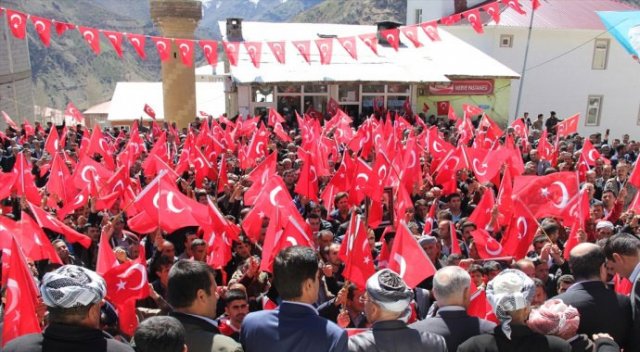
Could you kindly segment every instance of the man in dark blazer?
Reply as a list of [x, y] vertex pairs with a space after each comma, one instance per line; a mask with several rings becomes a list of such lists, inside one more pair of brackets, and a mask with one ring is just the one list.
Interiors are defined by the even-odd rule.
[[274, 310], [262, 311], [251, 313], [244, 319], [240, 335], [240, 341], [247, 352], [261, 351], [266, 352], [272, 351], [339, 352], [347, 352], [347, 332], [332, 322], [319, 316], [312, 304], [317, 301], [319, 286], [319, 275], [318, 258], [314, 250], [308, 247], [298, 246], [293, 246], [280, 251], [276, 257], [273, 266], [274, 277], [273, 282], [282, 299], [280, 306]]
[[604, 249], [605, 256], [613, 270], [621, 276], [628, 278], [633, 285], [630, 297], [633, 321], [632, 338], [629, 344], [634, 347], [634, 351], [640, 350], [640, 285], [638, 282], [640, 279], [640, 239], [633, 235], [626, 233], [619, 233], [607, 239]]
[[438, 270], [433, 279], [433, 289], [439, 309], [434, 317], [429, 317], [424, 320], [415, 323], [409, 326], [420, 331], [429, 332], [444, 336], [448, 351], [456, 351], [458, 346], [469, 338], [480, 334], [492, 332], [496, 324], [489, 321], [468, 315], [466, 311], [470, 301], [470, 275], [463, 269], [457, 266], [449, 266]]
[[631, 347], [629, 343], [632, 333], [631, 329], [632, 325], [631, 305], [628, 297], [616, 293], [605, 286], [606, 278], [605, 255], [603, 249], [594, 243], [582, 243], [571, 249], [569, 263], [576, 281], [566, 292], [555, 297], [576, 308], [580, 314], [580, 322], [577, 333], [589, 336], [598, 333], [606, 333], [612, 336], [619, 345]]
[[176, 318], [184, 326], [186, 334], [185, 339], [189, 352], [242, 352], [242, 346], [232, 339], [220, 333], [215, 320], [216, 316], [217, 297], [214, 270], [203, 262], [188, 260], [179, 260], [171, 269], [169, 273], [167, 296], [168, 302], [175, 309], [170, 315]]

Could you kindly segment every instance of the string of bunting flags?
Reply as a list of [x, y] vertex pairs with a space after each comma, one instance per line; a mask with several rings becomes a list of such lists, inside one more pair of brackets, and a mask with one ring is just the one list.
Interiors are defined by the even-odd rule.
[[[233, 42], [204, 39], [197, 40], [178, 38], [171, 38], [93, 28], [32, 15], [8, 8], [0, 7], [0, 15], [5, 12], [11, 33], [16, 38], [24, 40], [26, 36], [27, 21], [31, 21], [41, 41], [48, 48], [50, 44], [52, 27], [60, 38], [68, 30], [78, 30], [92, 51], [97, 55], [101, 53], [100, 34], [107, 38], [117, 55], [122, 58], [123, 52], [123, 42], [125, 37], [141, 59], [146, 59], [145, 45], [148, 38], [153, 42], [160, 58], [164, 62], [170, 58], [172, 41], [177, 47], [183, 64], [190, 67], [193, 65], [195, 46], [199, 46], [209, 65], [216, 65], [218, 61], [218, 44], [222, 43], [222, 48], [231, 65], [237, 66], [241, 45], [245, 46], [246, 52], [256, 69], [260, 66], [263, 43], [258, 41]], [[518, 0], [497, 0], [478, 7], [438, 19], [407, 26], [380, 31], [380, 35], [398, 52], [401, 34], [409, 40], [416, 49], [423, 46], [417, 35], [420, 27], [431, 41], [439, 41], [438, 25], [450, 26], [460, 22], [464, 18], [478, 34], [483, 34], [483, 24], [481, 18], [481, 11], [489, 14], [496, 23], [500, 22], [501, 5], [511, 8], [521, 15], [527, 14]], [[296, 41], [290, 41], [307, 63], [311, 64], [311, 52], [312, 42], [317, 46], [321, 64], [327, 65], [331, 63], [333, 39], [336, 39], [345, 50], [354, 60], [358, 60], [356, 43], [358, 38], [378, 56], [378, 41], [376, 32], [354, 36]], [[265, 42], [279, 64], [286, 64], [285, 56], [286, 40]], [[531, 0], [531, 6], [534, 11], [540, 6], [540, 0]]]

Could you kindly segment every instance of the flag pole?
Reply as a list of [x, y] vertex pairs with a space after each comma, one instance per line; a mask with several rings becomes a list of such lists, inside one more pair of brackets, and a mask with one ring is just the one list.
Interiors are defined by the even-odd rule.
[[527, 62], [531, 39], [532, 29], [535, 11], [534, 12], [532, 8], [530, 21], [528, 29], [528, 34], [526, 46], [520, 80], [516, 105], [516, 110], [514, 118], [518, 118], [523, 88], [525, 79]]

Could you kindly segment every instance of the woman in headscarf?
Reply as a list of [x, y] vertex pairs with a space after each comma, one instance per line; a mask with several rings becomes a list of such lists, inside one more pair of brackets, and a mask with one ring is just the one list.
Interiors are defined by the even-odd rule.
[[458, 352], [502, 352], [509, 351], [528, 352], [543, 352], [547, 351], [554, 352], [571, 352], [571, 347], [567, 341], [555, 336], [546, 336], [535, 332], [526, 325], [531, 309], [531, 302], [535, 293], [535, 285], [532, 279], [522, 272], [514, 269], [506, 269], [487, 284], [486, 295], [499, 322], [493, 333], [476, 336], [471, 338], [458, 347]]
[[533, 309], [529, 317], [527, 324], [533, 331], [543, 334], [557, 336], [565, 340], [571, 344], [572, 352], [590, 352], [594, 351], [603, 352], [605, 351], [610, 352], [620, 351], [619, 347], [615, 341], [608, 335], [604, 334], [598, 334], [593, 336], [593, 341], [585, 334], [577, 334], [580, 321], [580, 316], [577, 309], [569, 305], [564, 304], [560, 299], [552, 299], [547, 301], [539, 307]]

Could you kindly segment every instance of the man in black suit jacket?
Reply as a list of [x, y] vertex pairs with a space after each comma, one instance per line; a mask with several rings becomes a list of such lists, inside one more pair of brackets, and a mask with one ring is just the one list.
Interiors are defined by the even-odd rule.
[[632, 325], [631, 305], [628, 297], [617, 294], [613, 291], [608, 289], [605, 284], [606, 278], [605, 255], [603, 250], [597, 245], [590, 243], [582, 243], [573, 248], [570, 253], [569, 265], [577, 282], [565, 292], [555, 297], [576, 308], [580, 314], [580, 323], [577, 333], [590, 335], [598, 333], [608, 333], [622, 346], [628, 346], [632, 335], [631, 329]]
[[449, 266], [438, 270], [433, 279], [433, 289], [439, 309], [435, 317], [431, 317], [413, 324], [409, 326], [422, 332], [429, 332], [444, 336], [448, 351], [456, 351], [458, 346], [471, 337], [485, 333], [491, 332], [496, 325], [489, 321], [467, 315], [466, 309], [470, 300], [470, 275], [463, 269], [457, 266]]
[[628, 278], [633, 285], [630, 297], [633, 321], [632, 339], [630, 343], [634, 351], [640, 350], [640, 284], [637, 283], [640, 279], [640, 239], [633, 235], [625, 233], [619, 233], [607, 239], [604, 249], [605, 256], [613, 270], [621, 276]]

